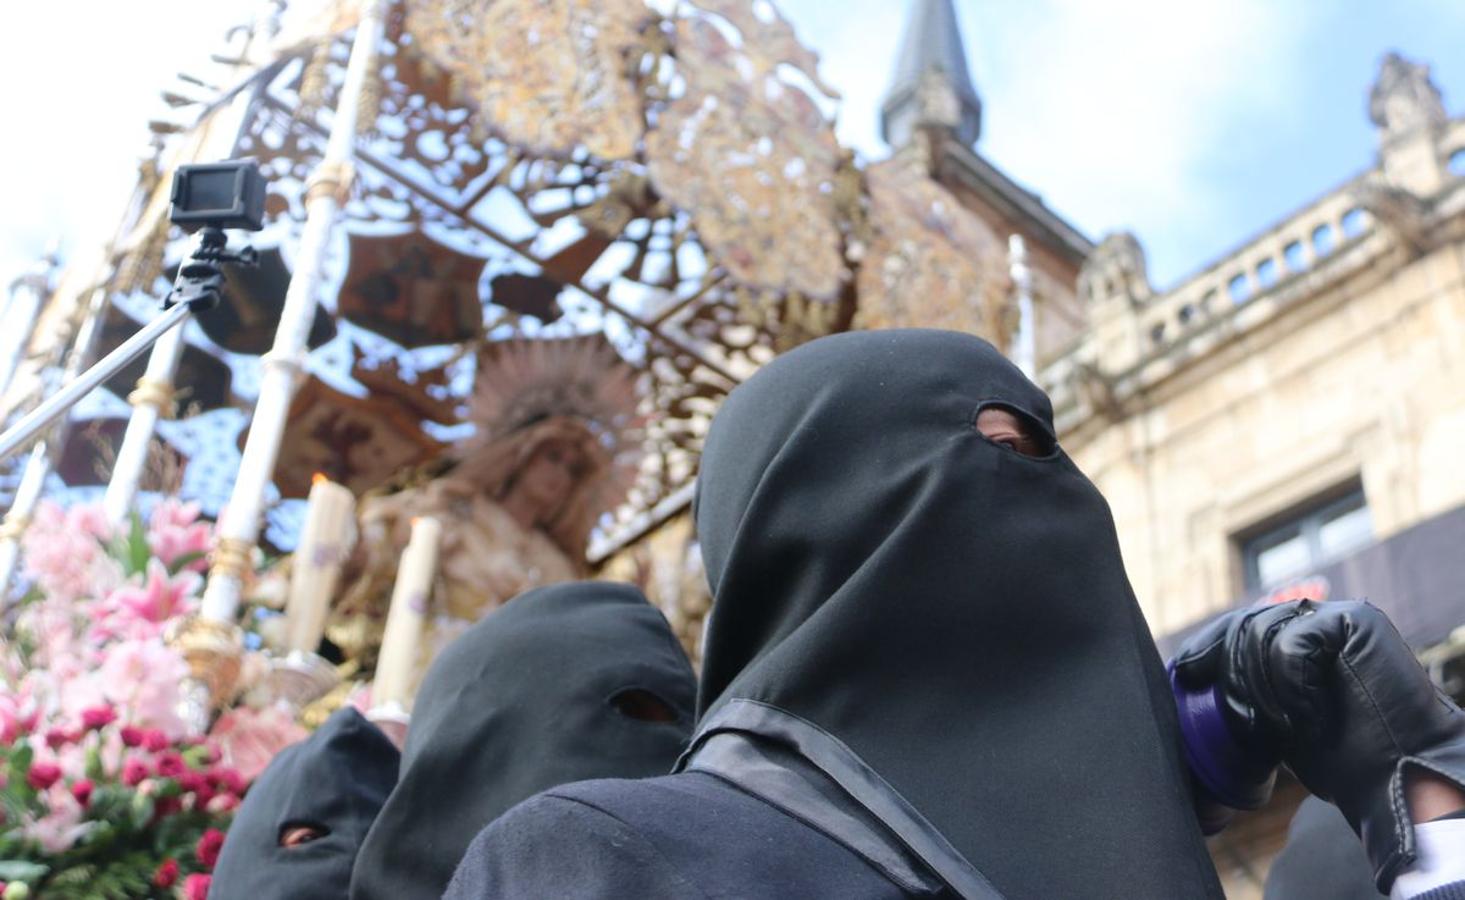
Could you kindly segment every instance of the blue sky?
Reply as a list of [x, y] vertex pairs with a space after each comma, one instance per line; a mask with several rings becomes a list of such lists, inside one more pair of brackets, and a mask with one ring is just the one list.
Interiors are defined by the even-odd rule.
[[[1429, 62], [1451, 113], [1465, 114], [1465, 3], [1460, 0], [1020, 0], [956, 0], [969, 58], [986, 110], [979, 150], [1095, 239], [1111, 229], [1132, 228], [1145, 245], [1156, 285], [1168, 286], [1373, 162], [1376, 143], [1363, 106], [1380, 58], [1390, 48]], [[10, 182], [0, 209], [0, 277], [5, 280], [58, 236], [69, 253], [104, 235], [125, 198], [150, 118], [164, 110], [157, 94], [173, 72], [206, 54], [225, 29], [254, 7], [248, 0], [136, 0], [128, 3], [24, 4], [12, 12], [0, 68], [9, 125], [0, 158]], [[839, 134], [870, 157], [882, 155], [875, 117], [904, 22], [903, 0], [784, 0], [779, 4], [805, 42], [821, 52], [823, 78], [843, 93]]]

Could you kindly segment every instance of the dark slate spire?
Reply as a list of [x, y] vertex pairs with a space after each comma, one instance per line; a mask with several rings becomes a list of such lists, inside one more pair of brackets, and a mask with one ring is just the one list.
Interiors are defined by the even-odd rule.
[[975, 143], [980, 132], [981, 103], [971, 78], [952, 0], [914, 0], [904, 33], [892, 80], [881, 106], [881, 132], [888, 145], [897, 146], [907, 143], [917, 127], [936, 127], [948, 129], [959, 141], [968, 146]]

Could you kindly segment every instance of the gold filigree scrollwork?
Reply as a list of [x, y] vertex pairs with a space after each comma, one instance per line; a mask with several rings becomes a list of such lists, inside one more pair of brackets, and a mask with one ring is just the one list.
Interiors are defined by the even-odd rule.
[[876, 328], [920, 326], [956, 329], [987, 335], [994, 334], [992, 291], [1003, 268], [1002, 246], [993, 232], [944, 188], [924, 175], [910, 161], [897, 158], [870, 166], [865, 175], [870, 201], [870, 244], [858, 277], [859, 308], [855, 318], [856, 328]]
[[[814, 300], [833, 301], [847, 276], [832, 189], [841, 154], [830, 125], [803, 87], [780, 76], [779, 65], [813, 66], [811, 52], [789, 60], [766, 51], [753, 52], [751, 40], [735, 47], [711, 16], [696, 10], [676, 21], [676, 71], [685, 84], [682, 95], [661, 112], [657, 127], [646, 138], [647, 167], [656, 191], [677, 207], [688, 210], [706, 248], [741, 282], [760, 288], [797, 291]], [[746, 2], [699, 4], [727, 20], [756, 21]]]
[[435, 0], [410, 5], [405, 23], [424, 55], [449, 73], [460, 94], [506, 140], [545, 154], [567, 156], [580, 146], [604, 160], [628, 159], [636, 152], [646, 121], [634, 77], [647, 47], [641, 32], [656, 16], [641, 0], [559, 0], [547, 3], [530, 0]]

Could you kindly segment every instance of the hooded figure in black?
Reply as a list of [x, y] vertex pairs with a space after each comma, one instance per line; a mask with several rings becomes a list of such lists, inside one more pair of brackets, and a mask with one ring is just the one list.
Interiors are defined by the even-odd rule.
[[279, 900], [347, 897], [353, 863], [368, 831], [396, 781], [399, 752], [386, 735], [350, 707], [337, 711], [307, 739], [280, 752], [251, 786], [230, 827], [215, 868], [209, 894], [211, 900]]
[[661, 613], [630, 585], [602, 582], [558, 584], [528, 592], [471, 627], [436, 657], [416, 698], [401, 763], [400, 780], [364, 844], [352, 880], [352, 898], [440, 898], [472, 837], [504, 811], [539, 791], [573, 781], [599, 777], [636, 778], [666, 774], [686, 745], [693, 719], [695, 679], [686, 656]]
[[1384, 896], [1375, 888], [1373, 867], [1359, 839], [1341, 812], [1333, 805], [1314, 797], [1308, 797], [1302, 802], [1289, 828], [1286, 845], [1269, 870], [1264, 889], [1264, 900], [1378, 900]]
[[[778, 358], [730, 395], [712, 425], [702, 458], [695, 516], [715, 603], [707, 631], [697, 733], [675, 776], [632, 784], [601, 782], [550, 791], [505, 816], [475, 842], [448, 896], [678, 897], [703, 895], [832, 897], [1219, 898], [1222, 893], [1193, 812], [1172, 693], [1126, 576], [1105, 499], [1055, 444], [1048, 398], [990, 345], [971, 335], [919, 330], [852, 333], [820, 339]], [[996, 443], [974, 427], [988, 406], [1015, 416], [1037, 437], [1036, 457]], [[573, 881], [555, 874], [554, 859], [586, 846], [600, 849], [578, 857]], [[764, 802], [761, 810], [745, 810], [748, 794]], [[751, 826], [721, 828], [739, 816]]]

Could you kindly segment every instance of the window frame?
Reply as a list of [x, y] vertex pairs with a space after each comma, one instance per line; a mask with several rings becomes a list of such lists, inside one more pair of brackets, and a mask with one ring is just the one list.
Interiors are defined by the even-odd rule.
[[[1271, 520], [1263, 526], [1237, 536], [1237, 543], [1242, 565], [1243, 590], [1248, 593], [1270, 590], [1338, 560], [1375, 541], [1371, 509], [1361, 485], [1355, 481], [1340, 491], [1330, 492]], [[1369, 539], [1339, 553], [1325, 554], [1322, 549], [1321, 530], [1325, 524], [1358, 509], [1366, 511], [1369, 517]], [[1303, 538], [1309, 558], [1307, 566], [1274, 582], [1262, 583], [1259, 562], [1262, 553], [1299, 535]]]

